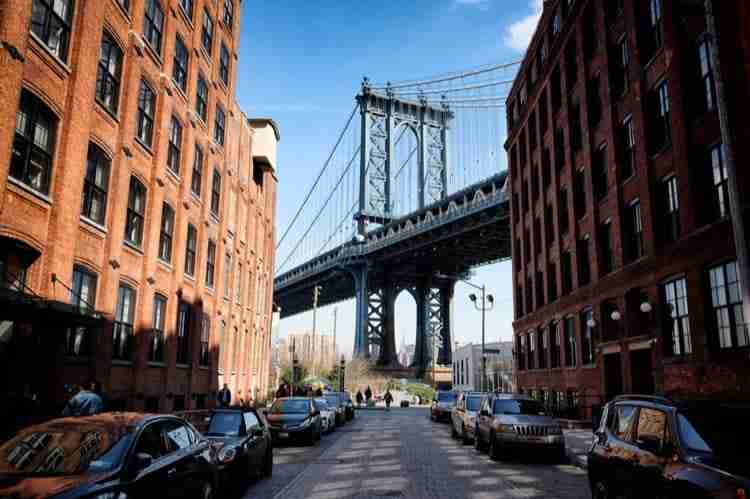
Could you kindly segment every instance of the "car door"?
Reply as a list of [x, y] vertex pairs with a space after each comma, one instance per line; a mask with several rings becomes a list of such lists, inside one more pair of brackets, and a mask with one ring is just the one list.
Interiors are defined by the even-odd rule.
[[458, 432], [460, 427], [458, 423], [459, 418], [462, 404], [463, 394], [459, 394], [456, 400], [456, 403], [454, 407], [451, 412], [451, 419], [450, 417], [452, 428], [453, 426], [454, 431]]
[[636, 496], [648, 496], [657, 499], [665, 497], [665, 487], [664, 474], [669, 454], [674, 455], [675, 446], [669, 426], [669, 416], [667, 412], [658, 408], [640, 407], [635, 432], [635, 443], [638, 448], [637, 459], [634, 464], [634, 482], [636, 486]]
[[202, 485], [201, 476], [202, 466], [199, 455], [201, 450], [196, 447], [200, 446], [200, 442], [194, 442], [194, 436], [191, 430], [182, 422], [176, 419], [170, 419], [163, 422], [162, 429], [168, 452], [166, 459], [171, 463], [167, 471], [180, 485], [185, 492], [181, 497], [197, 497]]
[[251, 411], [247, 411], [243, 415], [247, 436], [244, 444], [246, 447], [245, 451], [248, 457], [249, 465], [254, 469], [258, 469], [264, 464], [264, 460], [266, 449], [266, 440], [263, 435], [258, 435], [258, 430], [262, 430], [261, 422], [255, 413]]
[[[163, 435], [161, 422], [156, 421], [147, 424], [140, 432], [137, 437], [136, 442], [129, 458], [128, 468], [129, 482], [126, 488], [128, 497], [148, 497], [156, 491], [163, 491], [164, 496], [170, 498], [182, 497], [184, 491], [172, 468], [172, 462], [168, 458], [169, 453]], [[136, 457], [140, 455], [149, 455], [152, 459], [151, 465], [136, 471]]]
[[634, 429], [639, 409], [633, 404], [616, 404], [608, 409], [606, 425], [603, 433], [598, 434], [594, 454], [594, 466], [598, 468], [598, 479], [604, 480], [610, 490], [620, 493], [632, 494], [633, 481], [636, 461], [639, 450], [634, 443]]
[[485, 397], [482, 402], [480, 408], [478, 428], [479, 431], [478, 436], [480, 441], [484, 441], [489, 437], [487, 437], [489, 430], [491, 412], [490, 409], [491, 400], [489, 397]]

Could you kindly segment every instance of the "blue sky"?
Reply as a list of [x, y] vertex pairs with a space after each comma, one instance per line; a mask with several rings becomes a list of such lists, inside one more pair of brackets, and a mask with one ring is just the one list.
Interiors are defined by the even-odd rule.
[[[325, 160], [350, 111], [363, 76], [379, 81], [408, 79], [455, 71], [490, 63], [507, 62], [520, 59], [537, 22], [541, 0], [314, 0], [277, 0], [255, 1], [243, 1], [241, 44], [239, 51], [237, 97], [242, 108], [252, 117], [271, 117], [279, 123], [281, 134], [279, 148], [277, 233], [285, 228]], [[496, 297], [497, 305], [487, 318], [487, 341], [511, 338], [512, 288], [510, 262], [479, 269], [473, 281], [485, 284]], [[454, 310], [454, 339], [463, 343], [480, 341], [480, 317], [467, 298], [471, 288], [459, 284], [456, 291]], [[413, 300], [404, 292], [397, 301], [396, 331], [398, 336], [405, 335], [407, 342], [413, 342], [415, 315]], [[338, 342], [341, 350], [349, 354], [353, 346], [354, 306], [350, 301], [338, 305]], [[312, 327], [310, 313], [283, 320], [280, 326], [281, 335]], [[320, 331], [331, 331], [333, 307], [319, 310]]]

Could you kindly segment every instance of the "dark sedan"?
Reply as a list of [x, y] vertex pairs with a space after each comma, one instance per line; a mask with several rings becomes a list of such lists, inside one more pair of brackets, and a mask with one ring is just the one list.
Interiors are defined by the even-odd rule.
[[315, 405], [313, 399], [305, 397], [289, 397], [275, 400], [267, 414], [267, 418], [273, 441], [289, 441], [295, 439], [301, 440], [309, 445], [313, 445], [321, 439], [322, 425], [320, 414]]
[[348, 421], [352, 421], [355, 417], [355, 409], [354, 404], [349, 393], [347, 392], [337, 392], [342, 399], [344, 403], [346, 419]]
[[212, 411], [205, 436], [211, 440], [218, 452], [219, 471], [222, 483], [230, 484], [236, 487], [244, 486], [247, 481], [262, 476], [266, 477], [271, 476], [273, 468], [273, 453], [271, 435], [262, 418], [253, 408], [225, 408]]
[[184, 497], [205, 499], [215, 497], [218, 476], [215, 452], [210, 442], [185, 421], [176, 417], [129, 413], [106, 413], [88, 417], [58, 419], [24, 429], [0, 447], [0, 497], [29, 498], [104, 498], [153, 497], [156, 493], [163, 499]]
[[452, 391], [438, 391], [432, 403], [430, 414], [430, 418], [434, 421], [450, 421], [452, 411], [455, 406], [457, 397], [457, 393]]

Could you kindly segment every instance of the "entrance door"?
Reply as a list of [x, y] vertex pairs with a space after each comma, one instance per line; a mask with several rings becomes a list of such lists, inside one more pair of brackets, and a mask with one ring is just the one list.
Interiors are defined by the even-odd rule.
[[648, 347], [647, 349], [633, 350], [630, 353], [630, 369], [632, 381], [632, 392], [636, 394], [654, 394], [655, 389], [654, 384], [652, 360], [652, 350]]
[[617, 353], [604, 354], [605, 395], [606, 400], [610, 400], [616, 396], [621, 395], [623, 391], [623, 383], [621, 365], [621, 354]]

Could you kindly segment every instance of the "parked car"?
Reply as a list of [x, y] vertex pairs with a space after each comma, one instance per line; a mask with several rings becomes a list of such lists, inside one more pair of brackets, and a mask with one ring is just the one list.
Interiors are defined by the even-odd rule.
[[454, 408], [451, 413], [452, 433], [453, 438], [461, 439], [465, 445], [474, 440], [474, 432], [477, 414], [484, 394], [481, 392], [463, 392], [458, 395]]
[[321, 439], [322, 427], [320, 413], [317, 409], [312, 398], [304, 397], [286, 397], [275, 400], [267, 414], [267, 419], [273, 441], [289, 441], [295, 439], [300, 440], [311, 446]]
[[336, 413], [335, 408], [329, 406], [327, 400], [323, 397], [316, 397], [315, 402], [316, 406], [320, 412], [322, 421], [322, 429], [323, 433], [328, 433], [334, 431], [336, 427]]
[[343, 392], [338, 392], [340, 396], [344, 403], [345, 412], [346, 420], [349, 421], [353, 420], [355, 417], [355, 409], [354, 404], [349, 393], [345, 391]]
[[345, 404], [339, 393], [331, 392], [324, 394], [324, 396], [330, 407], [335, 409], [336, 414], [335, 416], [336, 426], [341, 426], [345, 424], [347, 420], [346, 417], [346, 409]]
[[432, 402], [430, 414], [430, 419], [434, 421], [450, 421], [451, 416], [451, 412], [456, 403], [457, 393], [453, 391], [438, 391], [433, 401]]
[[24, 429], [0, 446], [0, 497], [31, 498], [63, 497], [68, 498], [96, 498], [153, 497], [155, 493], [164, 498], [190, 497], [203, 499], [217, 496], [218, 474], [215, 450], [208, 439], [203, 437], [192, 425], [178, 417], [132, 413], [103, 413], [95, 416], [57, 419]]
[[488, 448], [491, 459], [497, 459], [514, 450], [527, 449], [540, 450], [551, 453], [551, 457], [560, 462], [565, 461], [565, 442], [561, 427], [554, 418], [546, 414], [542, 404], [528, 396], [509, 394], [488, 394], [481, 402], [474, 432], [475, 449], [482, 450]]
[[213, 410], [209, 417], [208, 426], [204, 435], [213, 443], [217, 453], [218, 464], [221, 483], [235, 487], [245, 485], [248, 480], [262, 476], [267, 477], [272, 476], [273, 466], [273, 455], [271, 435], [261, 415], [252, 408], [237, 407], [217, 409]]
[[606, 405], [599, 425], [595, 432], [594, 444], [588, 455], [588, 474], [593, 498], [626, 497], [655, 497], [663, 499], [704, 498], [750, 498], [750, 435], [747, 431], [747, 423], [750, 419], [750, 405], [702, 401], [675, 402], [662, 397], [629, 395], [618, 397]]

